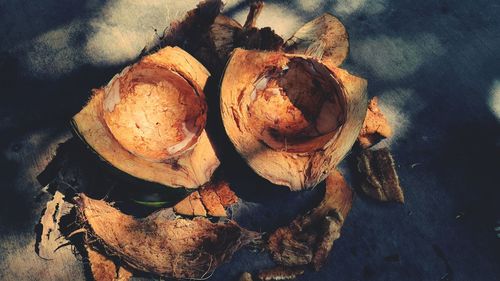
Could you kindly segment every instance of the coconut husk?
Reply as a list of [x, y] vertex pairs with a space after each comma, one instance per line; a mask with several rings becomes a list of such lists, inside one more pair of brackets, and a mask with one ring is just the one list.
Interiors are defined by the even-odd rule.
[[358, 157], [358, 169], [361, 174], [361, 188], [365, 194], [379, 201], [394, 201], [400, 203], [404, 203], [404, 196], [397, 173], [394, 160], [388, 148], [383, 148], [378, 150], [363, 150]]
[[378, 106], [378, 97], [373, 97], [370, 101], [368, 105], [368, 109], [367, 114], [364, 121], [363, 126], [358, 137], [358, 142], [360, 146], [364, 149], [368, 148], [376, 144], [383, 139], [388, 138], [392, 136], [392, 130], [388, 122], [383, 113]]
[[348, 213], [352, 205], [353, 193], [343, 177], [337, 170], [330, 174], [326, 180], [326, 189], [324, 197], [318, 206], [304, 215], [298, 217], [288, 226], [279, 228], [269, 236], [268, 247], [275, 262], [286, 267], [294, 267], [299, 266], [312, 265], [315, 270], [319, 270], [324, 263], [333, 246], [333, 242], [339, 238], [341, 228]]
[[284, 47], [285, 52], [296, 54], [301, 54], [310, 56], [322, 61], [329, 63], [334, 66], [339, 66], [347, 58], [349, 47], [348, 34], [344, 26], [339, 19], [330, 14], [326, 13], [309, 22], [304, 25], [295, 32], [294, 35], [285, 42]]
[[[366, 92], [367, 80], [351, 75], [346, 71], [327, 64], [323, 64], [312, 58], [275, 52], [264, 52], [236, 49], [233, 53], [226, 69], [221, 88], [221, 108], [222, 118], [226, 132], [238, 152], [255, 172], [275, 184], [288, 186], [294, 191], [314, 186], [326, 178], [329, 173], [343, 158], [351, 148], [359, 133], [366, 113], [367, 101]], [[303, 88], [309, 95], [300, 94]], [[273, 81], [277, 81], [278, 85], [272, 85]], [[260, 106], [252, 106], [258, 102]]]
[[85, 249], [87, 253], [87, 257], [91, 272], [93, 277], [95, 281], [128, 281], [133, 275], [130, 271], [123, 267], [116, 265], [114, 261], [87, 245]]
[[[72, 122], [76, 132], [100, 158], [111, 164], [115, 168], [129, 175], [148, 181], [172, 187], [196, 188], [209, 181], [211, 176], [220, 163], [204, 128], [206, 117], [206, 106], [203, 90], [210, 74], [197, 60], [181, 49], [176, 47], [167, 47], [155, 53], [147, 56], [115, 77], [106, 88], [97, 89], [87, 105], [74, 117]], [[190, 128], [184, 129], [186, 123], [182, 120], [165, 129], [168, 132], [157, 132], [158, 136], [147, 143], [140, 143], [135, 141], [144, 131], [141, 124], [126, 121], [139, 113], [134, 109], [137, 102], [144, 102], [145, 108], [154, 108], [157, 104], [147, 100], [131, 100], [126, 95], [130, 89], [122, 86], [130, 84], [141, 77], [150, 77], [155, 70], [166, 72], [170, 71], [175, 79], [185, 79], [195, 92], [190, 99], [198, 102], [185, 105], [185, 112], [171, 113], [177, 116], [189, 116]], [[168, 122], [174, 121], [160, 120], [153, 124], [149, 118], [139, 116], [138, 118], [146, 123], [145, 129], [151, 126], [161, 126], [163, 121]], [[165, 145], [174, 140], [179, 136], [183, 136], [184, 140], [167, 148], [166, 152], [162, 152]], [[163, 117], [165, 113], [151, 109], [144, 109], [149, 115]], [[189, 106], [195, 106], [199, 115], [190, 117]], [[175, 138], [162, 138], [159, 133], [175, 135]], [[145, 145], [154, 149], [144, 151]], [[122, 85], [119, 89], [117, 95], [116, 85]], [[135, 78], [137, 72], [139, 76]]]
[[79, 218], [81, 222], [87, 230], [87, 235], [93, 239], [106, 250], [108, 254], [116, 256], [128, 266], [135, 269], [161, 276], [174, 278], [199, 279], [208, 277], [219, 265], [229, 260], [235, 251], [259, 238], [259, 234], [241, 228], [233, 221], [228, 221], [224, 223], [213, 223], [206, 219], [200, 218], [194, 220], [178, 219], [170, 219], [168, 210], [162, 210], [142, 219], [136, 219], [119, 211], [104, 201], [91, 199], [81, 193], [76, 199]]

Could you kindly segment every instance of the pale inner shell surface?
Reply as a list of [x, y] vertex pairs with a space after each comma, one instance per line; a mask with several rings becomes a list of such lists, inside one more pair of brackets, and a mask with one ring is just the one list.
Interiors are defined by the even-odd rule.
[[193, 146], [204, 129], [206, 120], [206, 104], [203, 93], [196, 89], [184, 78], [174, 71], [160, 67], [137, 64], [124, 70], [112, 79], [105, 89], [105, 96], [103, 102], [103, 118], [112, 135], [126, 150], [135, 155], [154, 162], [161, 162], [180, 154], [184, 152]]
[[305, 152], [323, 147], [333, 136], [339, 127], [344, 123], [346, 114], [344, 109], [345, 103], [338, 83], [326, 67], [313, 60], [298, 58], [291, 58], [287, 65], [281, 68], [271, 67], [256, 80], [247, 105], [248, 125], [249, 130], [262, 141], [275, 150], [283, 150], [291, 152]]

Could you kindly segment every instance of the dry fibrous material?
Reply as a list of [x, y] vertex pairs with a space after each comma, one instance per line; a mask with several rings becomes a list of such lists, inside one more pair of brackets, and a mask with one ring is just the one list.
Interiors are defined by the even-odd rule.
[[302, 54], [314, 57], [324, 62], [328, 62], [332, 65], [337, 66], [341, 64], [347, 58], [349, 47], [348, 34], [343, 24], [335, 17], [330, 14], [326, 13], [309, 22], [296, 31], [292, 37], [285, 42], [284, 47], [285, 52], [289, 53]]
[[378, 98], [374, 96], [370, 101], [368, 105], [368, 110], [359, 136], [358, 137], [358, 141], [360, 145], [363, 149], [369, 148], [377, 143], [381, 140], [392, 136], [392, 130], [387, 120], [378, 106]]
[[178, 47], [166, 47], [153, 54], [146, 56], [136, 63], [126, 68], [112, 79], [105, 87], [95, 90], [88, 104], [74, 117], [72, 122], [77, 133], [99, 156], [118, 170], [143, 180], [158, 183], [172, 187], [195, 188], [209, 181], [219, 162], [205, 129], [207, 114], [207, 107], [203, 90], [210, 74], [197, 60]]
[[81, 193], [76, 199], [79, 218], [87, 230], [87, 236], [92, 238], [110, 254], [116, 256], [131, 268], [165, 277], [193, 279], [205, 278], [209, 276], [217, 266], [229, 260], [235, 251], [259, 238], [260, 234], [240, 228], [234, 221], [228, 221], [224, 223], [213, 223], [203, 217], [192, 220], [170, 218], [166, 209], [157, 212], [143, 219], [136, 219], [119, 211], [104, 201], [91, 199]]
[[314, 186], [326, 178], [329, 173], [343, 158], [351, 148], [357, 137], [366, 113], [366, 80], [352, 75], [346, 71], [331, 65], [322, 63], [310, 57], [279, 52], [265, 52], [236, 49], [232, 54], [224, 75], [221, 87], [221, 109], [224, 126], [229, 137], [239, 153], [256, 173], [274, 183], [287, 186], [294, 190], [298, 190]]
[[278, 267], [267, 269], [260, 272], [259, 272], [258, 276], [259, 280], [265, 281], [280, 280], [292, 280], [296, 278], [301, 275], [303, 275], [305, 271], [303, 267], [290, 267], [278, 266]]
[[47, 202], [45, 210], [43, 212], [39, 222], [36, 228], [39, 230], [37, 234], [35, 246], [35, 252], [41, 257], [45, 259], [52, 259], [57, 249], [67, 243], [68, 241], [62, 237], [59, 224], [63, 215], [65, 215], [70, 212], [71, 206], [64, 199], [64, 195], [57, 190], [54, 194], [52, 199]]
[[95, 281], [128, 281], [133, 275], [131, 272], [123, 267], [118, 266], [110, 259], [96, 250], [89, 246], [85, 247], [87, 254], [88, 261], [92, 275]]
[[351, 207], [353, 198], [353, 194], [342, 175], [337, 171], [333, 171], [326, 180], [326, 191], [323, 199], [319, 205], [304, 215], [298, 217], [288, 226], [278, 228], [270, 237], [268, 241], [268, 247], [275, 262], [286, 267], [291, 267], [308, 265], [312, 265], [315, 270], [319, 270], [324, 263], [333, 245], [333, 243], [340, 235], [340, 230]]
[[174, 211], [179, 214], [190, 216], [204, 216], [208, 215], [218, 217], [226, 217], [227, 215], [225, 208], [238, 202], [238, 198], [234, 192], [230, 188], [229, 183], [223, 180], [217, 180], [219, 181], [210, 182], [199, 191], [194, 192], [174, 206]]
[[257, 19], [264, 6], [263, 1], [250, 1], [250, 9], [244, 25], [242, 27], [239, 23], [232, 19], [223, 15], [218, 15], [211, 27], [209, 36], [222, 65], [225, 65], [229, 57], [229, 54], [236, 48], [264, 50], [281, 50], [283, 43], [283, 39], [278, 35], [269, 27], [265, 27], [260, 29], [255, 27]]
[[368, 196], [381, 201], [393, 201], [401, 203], [404, 203], [404, 195], [400, 185], [399, 178], [395, 166], [394, 160], [388, 148], [383, 148], [378, 150], [364, 150], [358, 157], [358, 168], [361, 175], [361, 188]]

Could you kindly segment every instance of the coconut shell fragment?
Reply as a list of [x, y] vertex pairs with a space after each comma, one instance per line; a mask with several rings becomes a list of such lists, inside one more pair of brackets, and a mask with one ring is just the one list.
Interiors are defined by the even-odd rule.
[[238, 198], [235, 193], [231, 190], [228, 182], [219, 179], [218, 181], [210, 182], [199, 191], [194, 192], [174, 206], [174, 210], [177, 214], [189, 216], [208, 216], [207, 215], [218, 217], [227, 217], [226, 208], [238, 202]]
[[91, 199], [82, 194], [76, 198], [78, 214], [82, 224], [87, 228], [87, 235], [92, 238], [109, 253], [116, 256], [131, 268], [161, 276], [174, 278], [197, 279], [206, 278], [220, 265], [229, 260], [235, 251], [259, 238], [259, 234], [241, 228], [234, 221], [228, 221], [224, 223], [213, 223], [203, 217], [192, 220], [180, 219], [171, 219], [168, 209], [159, 211], [143, 219], [136, 219], [119, 211], [104, 201]]
[[359, 136], [358, 137], [358, 142], [363, 149], [369, 148], [384, 139], [392, 136], [392, 130], [387, 120], [382, 112], [378, 106], [378, 98], [374, 96], [370, 101], [368, 105], [368, 110]]
[[275, 184], [287, 186], [294, 190], [298, 190], [314, 186], [326, 178], [330, 171], [340, 162], [350, 149], [357, 137], [366, 113], [367, 102], [366, 93], [366, 80], [356, 77], [341, 69], [319, 62], [313, 58], [276, 52], [265, 52], [236, 49], [232, 54], [224, 75], [221, 88], [221, 106], [222, 118], [227, 134], [237, 150], [255, 172]]
[[358, 157], [358, 169], [361, 174], [361, 187], [365, 194], [379, 201], [393, 201], [401, 203], [404, 203], [404, 196], [397, 173], [394, 160], [388, 148], [383, 148], [378, 150], [363, 150]]
[[298, 217], [287, 226], [279, 228], [269, 237], [268, 246], [274, 261], [279, 264], [288, 267], [311, 265], [315, 270], [319, 270], [324, 263], [333, 246], [333, 242], [339, 238], [341, 228], [348, 213], [352, 205], [353, 193], [343, 177], [338, 171], [333, 171], [326, 180], [326, 189], [324, 197], [318, 206], [304, 215]]
[[349, 47], [348, 34], [343, 24], [337, 18], [330, 14], [326, 13], [308, 22], [296, 31], [292, 37], [285, 42], [284, 47], [285, 52], [296, 54], [301, 54], [314, 57], [324, 62], [327, 62], [334, 66], [339, 66], [347, 58]]

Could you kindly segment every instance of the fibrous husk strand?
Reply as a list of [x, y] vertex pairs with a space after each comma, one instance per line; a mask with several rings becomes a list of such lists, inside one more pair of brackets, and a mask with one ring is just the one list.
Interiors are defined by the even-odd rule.
[[382, 112], [378, 106], [378, 97], [374, 97], [369, 101], [368, 107], [367, 114], [364, 121], [363, 126], [358, 137], [358, 142], [363, 149], [368, 148], [376, 144], [383, 139], [388, 138], [392, 136], [392, 130], [387, 120]]
[[361, 187], [365, 194], [379, 201], [393, 201], [401, 203], [404, 203], [404, 195], [399, 180], [395, 166], [394, 160], [388, 148], [384, 148], [377, 150], [363, 150], [358, 157], [358, 168], [361, 175]]
[[315, 270], [319, 270], [324, 263], [332, 247], [334, 241], [339, 238], [341, 227], [351, 207], [353, 198], [353, 194], [343, 177], [338, 171], [333, 171], [326, 180], [326, 189], [324, 198], [318, 206], [304, 215], [297, 218], [287, 226], [279, 228], [271, 235], [268, 241], [268, 247], [275, 262], [286, 267], [291, 267], [308, 265], [312, 265]]
[[96, 239], [109, 253], [118, 257], [127, 265], [138, 270], [155, 274], [161, 276], [176, 278], [206, 278], [219, 265], [229, 260], [235, 251], [259, 238], [259, 234], [240, 228], [233, 220], [225, 223], [213, 223], [206, 219], [199, 218], [192, 220], [170, 218], [170, 210], [166, 209], [157, 212], [143, 219], [136, 219], [119, 211], [104, 201], [91, 199], [82, 194], [76, 199], [79, 218], [88, 230], [88, 235]]

